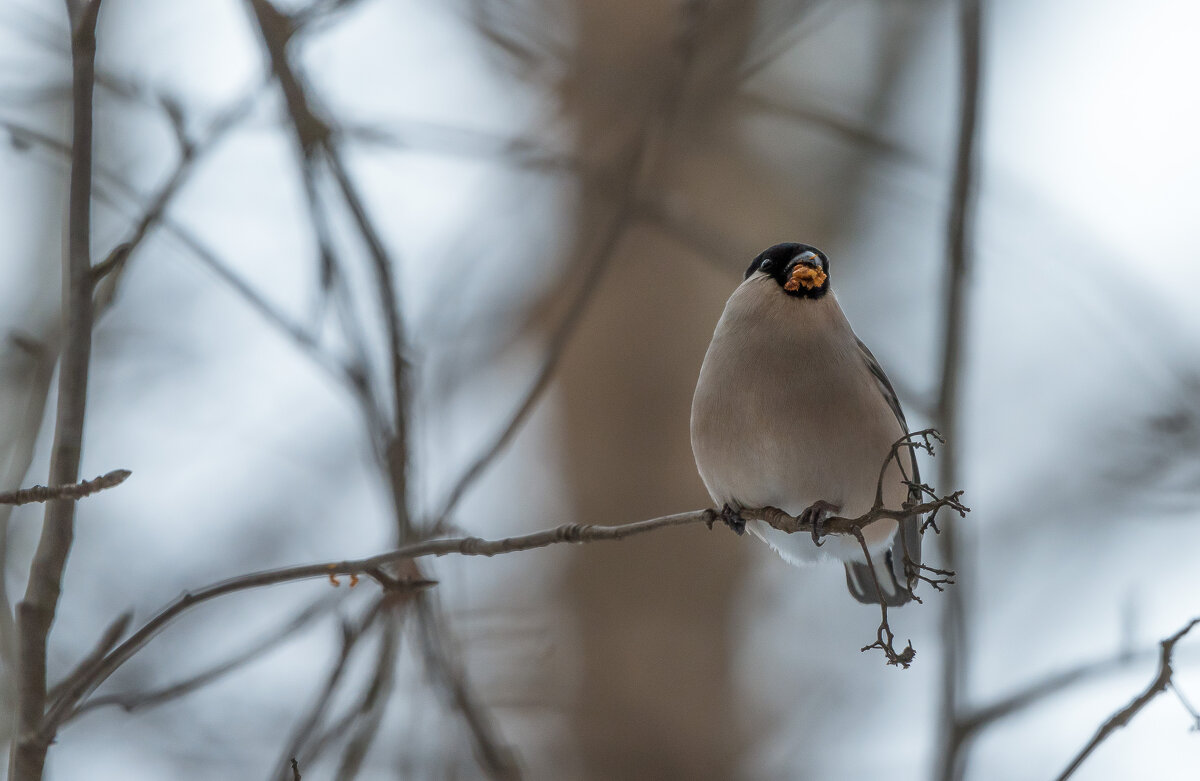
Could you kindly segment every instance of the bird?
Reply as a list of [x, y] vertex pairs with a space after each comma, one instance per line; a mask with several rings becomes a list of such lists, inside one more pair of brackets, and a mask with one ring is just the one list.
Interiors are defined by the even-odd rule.
[[[754, 258], [721, 314], [699, 372], [690, 417], [691, 445], [700, 477], [722, 515], [740, 534], [743, 525], [788, 562], [799, 565], [831, 557], [844, 562], [848, 590], [858, 602], [899, 606], [911, 600], [921, 561], [920, 517], [876, 521], [861, 529], [875, 569], [874, 577], [858, 539], [848, 535], [828, 535], [818, 547], [817, 535], [787, 534], [759, 520], [741, 521], [740, 510], [774, 507], [813, 523], [816, 529], [832, 516], [857, 518], [873, 507], [883, 467], [893, 445], [909, 433], [896, 392], [876, 358], [854, 332], [830, 286], [829, 259], [819, 248], [789, 241], [771, 246]], [[920, 502], [920, 479], [913, 449], [903, 447], [882, 476], [884, 507], [895, 509]]]

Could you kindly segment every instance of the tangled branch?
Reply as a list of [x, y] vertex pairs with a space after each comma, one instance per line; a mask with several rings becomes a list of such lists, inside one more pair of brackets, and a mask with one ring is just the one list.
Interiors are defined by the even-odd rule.
[[[875, 581], [876, 592], [880, 597], [881, 620], [875, 642], [863, 647], [862, 651], [878, 648], [884, 652], [888, 664], [908, 668], [916, 654], [910, 643], [900, 652], [894, 647], [894, 635], [890, 627], [887, 608], [874, 566], [862, 532], [865, 527], [880, 520], [889, 519], [901, 522], [914, 517], [926, 516], [921, 523], [921, 532], [931, 529], [937, 534], [936, 515], [946, 507], [963, 517], [971, 509], [961, 502], [963, 491], [958, 491], [940, 497], [929, 484], [912, 482], [900, 456], [901, 452], [921, 450], [934, 456], [933, 441], [946, 442], [934, 428], [906, 434], [893, 444], [880, 470], [874, 503], [868, 511], [857, 518], [831, 517], [815, 529], [811, 523], [774, 508], [740, 511], [741, 518], [761, 520], [776, 529], [789, 534], [804, 531], [812, 533], [817, 544], [821, 535], [838, 534], [853, 536], [858, 541]], [[954, 572], [930, 567], [912, 559], [905, 546], [903, 564], [908, 577], [907, 588], [914, 601], [922, 602], [913, 589], [922, 581], [939, 591], [954, 583]], [[926, 500], [918, 503], [906, 502], [902, 509], [885, 508], [883, 495], [887, 472], [893, 460], [901, 471], [903, 482]]]
[[120, 469], [111, 471], [94, 479], [72, 484], [52, 486], [39, 486], [0, 493], [0, 504], [15, 505], [43, 502], [58, 499], [77, 500], [98, 492], [121, 484], [132, 474], [130, 470]]

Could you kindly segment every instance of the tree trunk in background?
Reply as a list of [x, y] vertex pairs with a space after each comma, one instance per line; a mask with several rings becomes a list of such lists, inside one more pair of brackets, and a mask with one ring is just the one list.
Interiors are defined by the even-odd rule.
[[[746, 559], [738, 540], [724, 528], [683, 530], [614, 546], [592, 546], [576, 554], [562, 591], [578, 619], [581, 677], [570, 718], [586, 778], [730, 778], [744, 742], [733, 701], [730, 613]], [[563, 365], [558, 388], [565, 417], [567, 476], [579, 519], [631, 520], [709, 504], [691, 456], [688, 423], [694, 382], [713, 327], [731, 282], [635, 217], [627, 221], [610, 263]], [[658, 199], [677, 160], [671, 127], [696, 104], [720, 105], [703, 91], [705, 65], [687, 55], [716, 9], [634, 1], [579, 4], [575, 71], [563, 94], [564, 118], [575, 127], [578, 155], [602, 171], [625, 171], [637, 180], [638, 198]], [[613, 217], [613, 197], [585, 192], [579, 205], [577, 245], [567, 257], [583, 257]], [[639, 170], [628, 171], [629, 159], [648, 120], [646, 145]], [[727, 48], [738, 32], [727, 28], [720, 45]], [[732, 21], [749, 19], [748, 11], [729, 15]]]
[[[834, 235], [855, 219], [871, 153], [854, 137], [833, 139], [842, 153], [832, 163], [819, 145], [781, 138], [787, 157], [812, 154], [830, 186], [817, 186], [807, 169], [783, 175], [759, 158], [765, 151], [743, 140], [740, 70], [763, 42], [752, 43], [755, 15], [765, 3], [580, 3], [572, 72], [562, 84], [563, 118], [575, 129], [576, 153], [588, 170], [602, 171], [601, 186], [585, 190], [580, 200], [575, 244], [566, 257], [583, 258], [608, 228], [629, 180], [637, 201], [652, 205], [626, 222], [610, 264], [562, 366], [558, 388], [564, 412], [568, 478], [579, 519], [633, 520], [709, 504], [691, 457], [688, 429], [691, 396], [701, 361], [721, 308], [749, 257], [772, 241]], [[729, 778], [738, 774], [738, 758], [751, 739], [732, 677], [738, 640], [731, 629], [736, 596], [751, 555], [748, 542], [719, 527], [710, 532], [690, 529], [611, 547], [595, 546], [577, 553], [562, 590], [579, 625], [581, 677], [570, 717], [586, 778], [646, 777]], [[910, 28], [903, 12], [875, 16], [878, 60], [861, 75], [871, 85], [865, 105], [838, 106], [838, 113], [873, 133], [897, 74]], [[653, 215], [680, 211], [685, 219], [666, 229]], [[645, 126], [648, 141], [640, 160], [634, 151]], [[800, 6], [788, 21], [794, 23], [804, 15]]]

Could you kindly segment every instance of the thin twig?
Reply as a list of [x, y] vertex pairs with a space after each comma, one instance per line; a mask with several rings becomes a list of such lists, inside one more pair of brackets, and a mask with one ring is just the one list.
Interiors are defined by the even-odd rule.
[[[76, 13], [68, 13], [72, 26], [73, 132], [68, 225], [68, 250], [64, 259], [63, 342], [57, 414], [49, 480], [51, 485], [69, 485], [78, 481], [91, 346], [93, 278], [91, 269], [92, 105], [95, 79], [96, 27], [100, 0], [91, 0]], [[15, 781], [41, 781], [47, 749], [54, 735], [42, 732], [46, 693], [47, 640], [57, 609], [63, 576], [73, 537], [75, 502], [63, 499], [48, 502], [42, 532], [34, 555], [23, 600], [17, 607], [19, 675], [16, 736], [11, 754], [10, 777]]]
[[[395, 683], [387, 678], [393, 676], [401, 624], [407, 616], [407, 600], [394, 600], [386, 599], [380, 601], [379, 620], [374, 624], [381, 636], [379, 649], [367, 684], [357, 698], [325, 729], [305, 743], [301, 757], [306, 762], [313, 762], [357, 725], [356, 736], [364, 736], [363, 730], [369, 730], [375, 703], [385, 706], [386, 695]], [[319, 712], [314, 711], [318, 717], [325, 715], [327, 707], [322, 707]], [[344, 777], [340, 771], [336, 777], [340, 779]]]
[[488, 709], [476, 702], [473, 691], [467, 683], [466, 674], [450, 643], [446, 642], [445, 627], [439, 624], [437, 618], [442, 612], [435, 607], [436, 593], [427, 592], [417, 597], [416, 604], [419, 620], [417, 624], [425, 663], [434, 677], [442, 682], [444, 690], [453, 704], [468, 722], [473, 741], [473, 748], [480, 767], [490, 778], [512, 781], [523, 777], [514, 750], [506, 743], [494, 724]]
[[[29, 472], [48, 403], [58, 350], [56, 345], [36, 344], [28, 339], [12, 341], [24, 346], [34, 362], [32, 369], [26, 371], [29, 391], [26, 403], [18, 412], [15, 423], [7, 425], [14, 438], [0, 486], [16, 489]], [[17, 646], [16, 629], [7, 589], [8, 531], [13, 505], [0, 505], [0, 660], [4, 661], [3, 676], [4, 692], [6, 701], [15, 701], [14, 678], [17, 668]]]
[[350, 713], [351, 722], [357, 722], [356, 728], [344, 748], [335, 778], [353, 781], [361, 770], [367, 754], [378, 733], [395, 680], [397, 662], [399, 654], [401, 622], [408, 608], [404, 605], [394, 606], [384, 618], [381, 630], [382, 635], [379, 655], [374, 673], [362, 699]]
[[1112, 671], [1120, 669], [1156, 655], [1148, 650], [1135, 654], [1121, 652], [1109, 658], [1086, 663], [1065, 671], [1054, 673], [1005, 696], [988, 705], [979, 707], [961, 716], [960, 725], [965, 737], [969, 737], [996, 722], [1035, 705], [1075, 685]]
[[904, 651], [897, 652], [894, 647], [894, 636], [888, 620], [887, 603], [874, 566], [871, 555], [860, 527], [854, 526], [853, 533], [859, 543], [873, 580], [876, 594], [879, 595], [879, 604], [881, 611], [881, 619], [875, 642], [861, 648], [860, 653], [876, 648], [883, 651], [889, 665], [898, 665], [907, 670], [915, 656], [915, 652], [909, 640]]
[[[387, 599], [386, 595], [375, 600], [357, 623], [342, 622], [342, 633], [339, 654], [328, 672], [320, 693], [293, 730], [288, 740], [284, 756], [301, 757], [310, 762], [319, 753], [321, 746], [313, 739], [322, 717], [326, 712], [340, 684], [354, 649], [367, 632], [372, 629], [380, 616]], [[277, 781], [287, 781], [281, 770]]]
[[1190, 728], [1193, 731], [1200, 731], [1200, 714], [1174, 682], [1171, 680], [1170, 687], [1175, 694], [1180, 703], [1188, 713], [1193, 722]]
[[1157, 674], [1148, 687], [1127, 705], [1115, 713], [1101, 725], [1094, 736], [1072, 760], [1064, 772], [1058, 777], [1058, 781], [1065, 781], [1074, 773], [1098, 746], [1118, 729], [1125, 726], [1150, 702], [1173, 684], [1172, 656], [1176, 644], [1200, 622], [1200, 617], [1192, 619], [1178, 631], [1160, 643], [1160, 656]]
[[107, 628], [91, 652], [62, 680], [48, 690], [48, 698], [53, 699], [76, 682], [88, 674], [121, 639], [133, 617], [131, 612], [127, 612], [115, 619]]
[[203, 671], [172, 684], [148, 691], [120, 693], [93, 698], [76, 710], [73, 716], [95, 709], [107, 706], [118, 706], [128, 713], [159, 705], [189, 694], [254, 661], [307, 626], [315, 619], [330, 610], [333, 602], [323, 601], [307, 607], [282, 626], [268, 634], [232, 657]]
[[121, 484], [132, 474], [130, 470], [118, 469], [107, 473], [91, 480], [66, 485], [50, 486], [35, 486], [14, 491], [0, 492], [0, 504], [20, 505], [44, 502], [58, 499], [74, 501]]
[[503, 452], [532, 412], [553, 378], [567, 345], [581, 320], [622, 235], [632, 210], [632, 200], [627, 196], [620, 205], [601, 242], [597, 244], [595, 254], [577, 288], [566, 315], [552, 334], [536, 378], [501, 432], [471, 463], [452, 488], [444, 505], [436, 517], [434, 528], [442, 528], [470, 488], [485, 472], [490, 464]]
[[[391, 432], [372, 431], [388, 474], [399, 540], [411, 539], [412, 531], [408, 507], [408, 431], [409, 401], [408, 374], [405, 355], [407, 346], [394, 269], [395, 264], [334, 142], [332, 127], [314, 109], [301, 70], [289, 59], [288, 46], [296, 32], [295, 21], [267, 0], [247, 0], [274, 76], [284, 96], [290, 120], [302, 155], [309, 158], [322, 152], [371, 259], [387, 336], [392, 415]], [[369, 422], [379, 423], [378, 416], [365, 409]]]
[[[295, 19], [279, 11], [267, 0], [248, 0], [274, 74], [285, 97], [292, 126], [295, 131], [311, 207], [315, 208], [315, 161], [325, 159], [370, 258], [386, 333], [389, 363], [391, 426], [380, 411], [382, 406], [369, 391], [365, 375], [359, 385], [359, 400], [390, 489], [398, 544], [403, 544], [413, 538], [408, 496], [410, 391], [407, 345], [394, 263], [343, 158], [330, 124], [314, 110], [301, 69], [289, 59], [288, 46], [297, 30]], [[373, 732], [365, 721], [343, 758], [345, 773], [355, 772], [362, 759], [354, 754], [353, 748], [369, 745]], [[413, 583], [426, 581], [413, 565], [413, 572], [407, 574]], [[467, 715], [469, 727], [475, 722]], [[476, 741], [487, 737], [475, 734]]]
[[392, 260], [341, 157], [336, 146], [326, 140], [325, 152], [334, 176], [372, 260], [388, 340], [393, 417], [393, 428], [383, 454], [388, 469], [399, 540], [408, 540], [412, 532], [408, 506], [408, 442], [409, 394], [405, 336]]

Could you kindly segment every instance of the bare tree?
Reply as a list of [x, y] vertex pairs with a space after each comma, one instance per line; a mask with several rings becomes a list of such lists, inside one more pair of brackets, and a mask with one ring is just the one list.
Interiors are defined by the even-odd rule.
[[[940, 694], [933, 728], [938, 778], [967, 777], [972, 743], [994, 725], [1081, 684], [1154, 657], [1160, 666], [1149, 687], [1104, 722], [1063, 773], [1070, 777], [1101, 743], [1169, 688], [1197, 719], [1173, 672], [1193, 620], [1150, 652], [1123, 651], [1022, 683], [984, 702], [968, 674], [979, 652], [972, 638], [985, 617], [974, 523], [962, 523], [972, 424], [962, 399], [973, 372], [981, 261], [980, 174], [993, 22], [981, 0], [937, 5], [708, 0], [651, 4], [484, 0], [446, 4], [441, 13], [536, 118], [511, 135], [474, 126], [360, 115], [326, 82], [327, 52], [346, 50], [354, 28], [395, 10], [353, 1], [243, 2], [243, 23], [263, 69], [232, 99], [214, 107], [107, 68], [105, 22], [121, 10], [117, 0], [68, 2], [69, 46], [52, 29], [26, 19], [29, 36], [71, 62], [71, 83], [2, 91], [0, 122], [17, 154], [66, 163], [69, 179], [58, 325], [10, 333], [5, 345], [21, 375], [6, 425], [0, 492], [0, 690], [11, 714], [10, 778], [41, 779], [54, 753], [73, 745], [88, 715], [130, 713], [191, 703], [325, 626], [332, 633], [324, 666], [286, 699], [262, 762], [271, 778], [365, 777], [378, 765], [432, 776], [535, 777], [543, 764], [493, 689], [505, 677], [518, 701], [555, 709], [573, 774], [595, 778], [644, 774], [731, 778], [768, 750], [759, 725], [746, 721], [737, 669], [741, 596], [758, 574], [712, 508], [678, 511], [704, 503], [687, 448], [684, 411], [719, 304], [749, 256], [781, 230], [852, 246], [877, 215], [880, 170], [944, 181], [925, 136], [896, 131], [915, 111], [902, 99], [949, 10], [955, 18], [958, 91], [947, 200], [932, 196], [921, 212], [944, 227], [943, 302], [916, 284], [891, 297], [884, 328], [937, 312], [936, 377], [923, 383], [908, 365], [893, 373], [908, 407], [949, 436], [936, 484], [918, 505], [875, 507], [859, 518], [832, 518], [824, 530], [859, 540], [872, 522], [922, 515], [941, 536], [942, 567], [922, 569], [920, 592], [942, 591], [958, 572], [967, 587], [942, 596]], [[88, 588], [69, 576], [77, 510], [150, 489], [119, 462], [95, 480], [80, 480], [92, 368], [109, 359], [100, 317], [129, 304], [123, 290], [166, 241], [205, 272], [330, 386], [358, 424], [347, 437], [369, 454], [369, 482], [384, 497], [386, 533], [367, 550], [291, 553], [280, 534], [173, 600], [148, 589], [157, 612], [114, 606], [85, 631], [72, 624], [69, 599]], [[495, 272], [488, 255], [508, 260], [486, 229], [534, 209], [508, 180], [494, 221], [483, 207], [461, 228], [461, 244], [438, 250], [430, 316], [410, 289], [417, 264], [364, 160], [364, 149], [390, 155], [415, 150], [554, 182], [556, 245], [519, 272], [490, 276], [478, 299], [449, 314], [445, 292]], [[221, 152], [247, 135], [279, 135], [300, 218], [277, 231], [311, 250], [264, 283], [260, 270], [225, 255], [229, 245], [190, 220], [188, 190], [220, 166]], [[544, 601], [579, 624], [527, 633], [572, 640], [550, 653], [575, 665], [562, 677], [518, 651], [492, 666], [479, 663], [478, 651], [501, 644], [467, 637], [454, 573], [484, 571], [482, 559], [537, 550], [516, 561], [567, 562], [541, 585]], [[233, 641], [193, 668], [163, 652], [169, 627], [184, 616], [233, 615], [234, 594], [266, 601], [266, 587], [305, 581], [328, 585], [262, 626], [221, 626]], [[152, 188], [92, 140], [105, 131], [110, 100], [162, 124], [173, 156]], [[933, 605], [896, 615], [883, 603], [866, 624], [845, 613], [849, 651], [924, 675], [905, 630], [937, 612]], [[465, 389], [501, 397], [461, 458], [449, 436], [423, 441], [431, 420]], [[524, 437], [553, 413], [559, 458], [498, 502], [492, 489]], [[66, 99], [71, 107], [69, 140], [8, 109]], [[842, 673], [808, 656], [806, 682], [837, 678], [845, 704], [825, 714], [865, 721]], [[894, 267], [847, 259], [846, 284], [888, 289]], [[437, 742], [392, 730], [396, 709], [422, 694], [414, 720], [437, 725]], [[482, 612], [520, 633], [512, 595], [498, 588]], [[52, 395], [56, 406], [47, 476], [38, 478], [39, 431]], [[745, 513], [788, 533], [813, 533], [809, 525], [772, 507]], [[830, 52], [854, 44], [872, 53], [842, 74], [822, 66]], [[258, 484], [238, 494], [286, 514], [295, 490], [271, 499]], [[274, 287], [311, 279], [309, 306], [298, 307]], [[492, 379], [513, 355], [525, 355], [503, 396]], [[29, 509], [44, 504], [40, 539], [24, 547]], [[931, 449], [927, 428], [896, 444], [883, 467], [904, 448]], [[555, 519], [533, 512], [531, 494], [559, 496]], [[526, 526], [497, 533], [490, 517], [522, 517]], [[25, 593], [13, 610], [6, 588], [22, 576]], [[914, 338], [909, 355], [934, 351]], [[573, 689], [548, 704], [547, 691]]]

